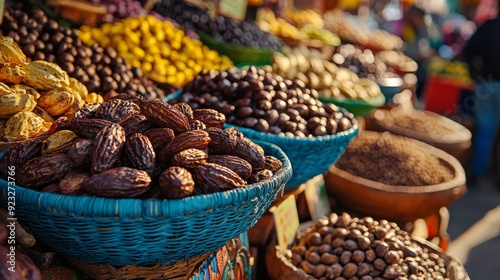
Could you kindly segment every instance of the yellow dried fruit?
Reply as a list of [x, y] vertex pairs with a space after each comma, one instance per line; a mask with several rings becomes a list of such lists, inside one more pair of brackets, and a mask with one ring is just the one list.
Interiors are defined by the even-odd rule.
[[10, 63], [21, 64], [26, 62], [26, 57], [20, 48], [14, 41], [12, 37], [4, 36], [0, 36], [0, 63], [4, 64], [6, 63]]
[[0, 139], [2, 139], [4, 135], [5, 125], [8, 119], [0, 119]]
[[26, 73], [22, 66], [21, 65], [13, 64], [2, 64], [4, 65], [0, 65], [0, 80], [1, 82], [12, 83], [18, 84], [24, 81], [26, 77]]
[[5, 125], [4, 134], [4, 138], [8, 141], [13, 141], [24, 140], [41, 135], [49, 130], [50, 124], [44, 121], [43, 119], [32, 112], [28, 112], [20, 112], [9, 118]]
[[39, 116], [47, 122], [51, 122], [52, 123], [54, 121], [51, 115], [48, 113], [42, 108], [38, 106], [37, 106], [31, 111], [34, 113]]
[[39, 90], [48, 90], [58, 88], [65, 86], [69, 86], [69, 77], [66, 72], [61, 69], [58, 65], [45, 61], [40, 60], [36, 60], [29, 63], [24, 64], [23, 68], [26, 73], [25, 83]]
[[67, 110], [73, 105], [75, 101], [75, 97], [71, 89], [67, 88], [56, 88], [58, 89], [53, 89], [46, 92], [42, 93], [42, 95], [38, 101], [38, 105], [48, 112], [52, 116], [57, 116], [63, 114]]
[[0, 96], [14, 93], [14, 92], [9, 86], [2, 82], [0, 82]]
[[61, 153], [65, 153], [70, 148], [73, 143], [78, 137], [73, 131], [69, 130], [61, 130], [53, 134], [43, 141], [42, 146], [42, 155], [49, 154]]
[[37, 90], [32, 87], [22, 84], [15, 84], [10, 87], [13, 92], [16, 93], [29, 94], [34, 96], [35, 100], [37, 100], [39, 99], [41, 95], [40, 94]]
[[31, 111], [36, 105], [36, 101], [34, 97], [29, 94], [24, 94], [15, 93], [11, 94], [0, 96], [0, 118], [8, 118], [19, 112], [26, 111]]
[[64, 88], [70, 91], [71, 92], [75, 100], [73, 104], [63, 113], [64, 115], [65, 116], [69, 118], [73, 117], [74, 113], [79, 109], [85, 104], [85, 101], [82, 99], [80, 94], [76, 91], [70, 88]]
[[85, 102], [88, 103], [97, 103], [102, 104], [104, 101], [102, 96], [94, 92], [89, 94], [88, 94], [86, 98], [85, 97]]
[[69, 80], [69, 87], [78, 92], [81, 98], [81, 100], [82, 98], [84, 101], [88, 94], [88, 90], [86, 87], [86, 86], [76, 79], [72, 77], [70, 77]]

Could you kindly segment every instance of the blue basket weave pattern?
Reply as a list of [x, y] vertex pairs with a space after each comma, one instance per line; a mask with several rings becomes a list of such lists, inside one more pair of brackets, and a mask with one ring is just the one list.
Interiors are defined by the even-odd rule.
[[232, 126], [238, 128], [247, 137], [255, 141], [259, 140], [275, 144], [281, 148], [289, 158], [293, 168], [293, 173], [292, 178], [288, 182], [286, 188], [292, 188], [297, 187], [309, 180], [317, 175], [325, 173], [331, 165], [337, 162], [337, 161], [344, 152], [346, 148], [358, 133], [358, 126], [356, 125], [352, 129], [332, 135], [309, 138], [285, 137], [268, 133], [264, 133], [251, 129], [230, 124], [226, 124], [227, 127]]
[[[132, 264], [143, 266], [158, 264], [171, 264], [209, 252], [215, 251], [226, 244], [231, 239], [251, 228], [264, 213], [292, 175], [292, 171], [290, 161], [280, 148], [273, 144], [255, 141], [265, 149], [266, 154], [274, 156], [282, 161], [283, 167], [269, 180], [250, 185], [246, 187], [218, 193], [171, 200], [145, 199], [116, 199], [62, 195], [40, 192], [16, 186], [15, 191], [16, 203], [15, 216], [33, 232], [35, 236], [58, 252], [94, 264], [105, 264], [115, 266], [122, 266]], [[0, 202], [4, 207], [7, 203], [8, 183], [0, 178]]]

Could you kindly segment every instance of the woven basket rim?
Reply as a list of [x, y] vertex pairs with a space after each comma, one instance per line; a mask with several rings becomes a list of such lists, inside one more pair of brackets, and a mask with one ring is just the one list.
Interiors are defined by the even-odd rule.
[[379, 107], [385, 104], [386, 99], [384, 95], [382, 93], [377, 96], [371, 98], [367, 100], [354, 99], [344, 98], [346, 99], [333, 98], [329, 98], [319, 97], [319, 100], [323, 102], [332, 103], [338, 103], [339, 105], [344, 104], [359, 106], [374, 107]]
[[[261, 141], [253, 141], [262, 146], [267, 146], [275, 151], [274, 156], [278, 158], [282, 161], [282, 168], [274, 174], [273, 178], [232, 190], [208, 194], [197, 195], [180, 199], [158, 199], [152, 198], [148, 199], [130, 198], [112, 198], [68, 195], [42, 192], [26, 188], [15, 185], [17, 195], [26, 197], [30, 205], [36, 205], [41, 210], [57, 213], [71, 214], [77, 216], [88, 217], [140, 219], [161, 217], [163, 218], [194, 215], [199, 212], [208, 211], [237, 203], [248, 199], [266, 191], [273, 182], [283, 182], [281, 189], [292, 176], [292, 167], [288, 158], [278, 145]], [[7, 181], [0, 177], [0, 183], [7, 185]], [[99, 207], [89, 207], [89, 205], [95, 205]]]
[[245, 135], [257, 135], [262, 141], [276, 143], [289, 142], [293, 142], [293, 144], [297, 144], [314, 145], [328, 142], [334, 139], [349, 136], [353, 134], [357, 134], [359, 127], [358, 122], [355, 118], [353, 127], [348, 130], [344, 131], [331, 135], [320, 136], [308, 138], [309, 137], [291, 137], [275, 135], [275, 134], [261, 132], [253, 129], [232, 124], [225, 124], [226, 127], [234, 127], [241, 131]]
[[333, 165], [329, 168], [327, 172], [334, 176], [340, 177], [367, 188], [378, 190], [383, 192], [407, 194], [424, 193], [434, 193], [448, 190], [465, 185], [466, 179], [464, 168], [456, 158], [445, 152], [426, 143], [414, 139], [408, 138], [413, 143], [446, 163], [453, 169], [455, 176], [452, 180], [438, 184], [419, 186], [412, 186], [390, 185], [382, 183], [354, 175]]
[[426, 134], [422, 132], [402, 127], [396, 126], [390, 127], [385, 123], [374, 117], [373, 119], [376, 125], [380, 126], [383, 129], [398, 134], [407, 136], [424, 142], [431, 141], [435, 143], [449, 144], [453, 144], [463, 142], [471, 141], [472, 133], [467, 128], [460, 124], [448, 118], [436, 113], [430, 111], [424, 110], [414, 110], [427, 115], [436, 119], [436, 121], [440, 123], [444, 126], [450, 128], [454, 133], [449, 137], [432, 138]]

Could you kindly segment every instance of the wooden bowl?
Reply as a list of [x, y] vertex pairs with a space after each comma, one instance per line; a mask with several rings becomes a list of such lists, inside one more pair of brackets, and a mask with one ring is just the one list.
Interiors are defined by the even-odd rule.
[[465, 172], [461, 164], [457, 159], [443, 151], [422, 142], [416, 140], [412, 140], [417, 145], [426, 151], [438, 157], [441, 163], [449, 167], [454, 171], [455, 177], [450, 181], [439, 184], [422, 186], [401, 186], [389, 185], [370, 180], [351, 174], [332, 165], [324, 175], [325, 185], [327, 192], [338, 202], [348, 208], [363, 214], [380, 218], [401, 222], [412, 222], [419, 218], [425, 218], [437, 213], [440, 208], [447, 206], [462, 196], [466, 193], [466, 181]]
[[[314, 279], [302, 270], [296, 267], [282, 254], [279, 246], [277, 246], [275, 241], [268, 246], [266, 253], [266, 265], [268, 270], [269, 278], [272, 280], [307, 280]], [[435, 253], [441, 257], [445, 262], [447, 273], [447, 278], [451, 280], [470, 280], [470, 279], [464, 267], [459, 260], [448, 255], [438, 247], [424, 239], [418, 238], [412, 238], [423, 248], [427, 248], [430, 253]]]

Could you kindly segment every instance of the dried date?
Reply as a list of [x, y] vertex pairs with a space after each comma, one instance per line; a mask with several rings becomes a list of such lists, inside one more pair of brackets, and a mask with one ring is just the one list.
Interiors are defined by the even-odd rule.
[[87, 170], [91, 168], [91, 155], [93, 147], [93, 141], [88, 139], [82, 138], [78, 138], [72, 145], [68, 151], [67, 156], [68, 162], [72, 168], [81, 169]]
[[80, 194], [81, 190], [81, 186], [90, 176], [91, 175], [87, 172], [77, 171], [72, 171], [67, 173], [65, 177], [63, 178], [59, 184], [59, 192], [63, 194], [73, 195], [77, 195]]
[[112, 168], [115, 163], [118, 159], [125, 145], [126, 138], [124, 129], [117, 123], [113, 123], [106, 127], [99, 132], [96, 136], [92, 150], [91, 159], [92, 163], [91, 172], [93, 174], [99, 173], [106, 170]]
[[195, 149], [187, 149], [180, 152], [174, 156], [172, 160], [172, 164], [175, 165], [186, 168], [195, 168], [195, 167], [204, 163], [207, 162], [208, 155], [203, 150]]
[[24, 164], [16, 174], [18, 183], [24, 187], [35, 189], [49, 183], [60, 180], [66, 175], [70, 168], [66, 158], [66, 154], [49, 154], [31, 159]]
[[208, 146], [210, 154], [229, 154], [233, 152], [238, 142], [238, 138], [229, 132], [218, 128], [207, 128], [206, 131], [208, 133], [211, 140]]
[[231, 154], [235, 155], [245, 160], [250, 163], [254, 172], [261, 170], [265, 168], [265, 157], [262, 148], [247, 138], [238, 139], [235, 148]]
[[196, 120], [202, 121], [207, 127], [211, 127], [222, 128], [225, 122], [225, 115], [215, 110], [211, 109], [197, 109], [193, 110], [193, 118]]
[[189, 104], [182, 102], [180, 102], [175, 104], [174, 103], [173, 107], [181, 112], [186, 116], [189, 121], [192, 121], [193, 119], [193, 110]]
[[169, 128], [154, 128], [147, 130], [143, 133], [150, 141], [156, 154], [158, 155], [163, 148], [173, 139], [175, 138], [175, 135], [173, 130]]
[[95, 113], [95, 117], [100, 119], [104, 119], [115, 123], [120, 121], [129, 117], [140, 113], [140, 107], [133, 102], [119, 99], [111, 99], [101, 104]]
[[206, 131], [198, 130], [191, 130], [180, 134], [169, 142], [160, 152], [159, 158], [162, 162], [166, 162], [170, 161], [171, 157], [183, 150], [192, 148], [196, 149], [203, 150], [209, 145], [210, 139], [209, 135]]
[[99, 132], [107, 126], [111, 125], [113, 123], [107, 120], [97, 119], [73, 119], [70, 126], [72, 131], [76, 133], [80, 137], [90, 139], [94, 139]]
[[183, 198], [192, 195], [194, 191], [195, 184], [193, 180], [192, 176], [190, 172], [184, 168], [176, 166], [167, 169], [162, 172], [159, 178], [159, 186], [165, 198]]
[[135, 133], [129, 137], [125, 144], [125, 153], [130, 163], [131, 167], [141, 170], [146, 171], [150, 176], [154, 169], [155, 165], [156, 155], [154, 151], [153, 147], [149, 139], [145, 136], [139, 133]]
[[252, 173], [252, 168], [250, 164], [246, 161], [236, 156], [228, 155], [210, 155], [208, 158], [208, 162], [218, 164], [226, 167], [238, 174], [241, 178], [245, 180], [249, 178]]
[[90, 194], [105, 197], [114, 197], [118, 198], [129, 197], [137, 197], [145, 193], [149, 190], [151, 179], [149, 175], [144, 171], [128, 167], [115, 167], [93, 175], [81, 185], [82, 190]]
[[175, 108], [171, 105], [167, 103], [162, 102], [158, 100], [148, 100], [141, 103], [141, 112], [151, 121], [157, 124], [158, 126], [170, 128], [176, 132], [183, 132], [188, 130], [189, 124], [188, 118], [180, 111]]
[[6, 180], [8, 176], [9, 166], [14, 166], [15, 170], [19, 170], [19, 168], [32, 158], [40, 154], [43, 141], [49, 136], [44, 136], [26, 140], [15, 144], [6, 151], [4, 155], [0, 159], [0, 175]]
[[152, 124], [147, 119], [144, 115], [136, 114], [138, 115], [133, 115], [119, 122], [119, 124], [123, 127], [125, 131], [127, 136], [132, 134], [135, 133], [142, 133], [150, 128]]
[[230, 190], [236, 188], [245, 186], [246, 182], [233, 171], [223, 166], [217, 164], [211, 163], [205, 163], [193, 169], [192, 172], [193, 178], [196, 184], [196, 187], [204, 193], [213, 193], [221, 191]]
[[282, 162], [278, 159], [276, 157], [270, 156], [265, 156], [265, 169], [267, 169], [273, 172], [274, 173], [282, 168]]
[[99, 103], [86, 103], [81, 108], [76, 111], [73, 117], [73, 119], [87, 119], [94, 118], [96, 112], [100, 105]]

